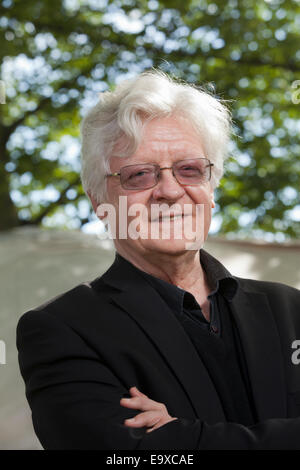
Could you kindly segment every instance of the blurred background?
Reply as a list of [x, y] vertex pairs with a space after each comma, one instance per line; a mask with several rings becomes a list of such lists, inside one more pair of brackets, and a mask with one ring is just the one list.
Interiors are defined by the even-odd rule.
[[300, 288], [300, 198], [299, 194], [300, 166], [300, 0], [233, 0], [225, 1], [187, 0], [183, 1], [133, 0], [0, 0], [0, 290], [1, 294], [0, 337], [6, 348], [6, 363], [0, 363], [0, 449], [42, 449], [32, 429], [30, 413], [24, 393], [24, 384], [19, 373], [14, 329], [22, 313], [81, 282], [89, 281], [103, 273], [115, 259], [112, 241], [100, 239], [104, 227], [95, 215], [80, 185], [80, 121], [89, 108], [96, 104], [100, 93], [113, 88], [123, 80], [154, 67], [206, 89], [227, 101], [233, 113], [235, 135], [232, 140], [224, 177], [216, 193], [216, 206], [206, 249], [221, 260], [233, 274], [258, 279], [279, 281]]

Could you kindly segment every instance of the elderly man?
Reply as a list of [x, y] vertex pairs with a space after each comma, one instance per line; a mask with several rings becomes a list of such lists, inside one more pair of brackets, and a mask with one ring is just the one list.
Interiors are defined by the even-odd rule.
[[161, 72], [151, 71], [118, 85], [114, 92], [106, 92], [84, 120], [82, 128], [82, 183], [100, 219], [109, 216], [110, 227], [114, 226], [115, 261], [106, 273], [91, 282], [83, 283], [23, 315], [18, 323], [17, 336], [20, 369], [26, 385], [26, 395], [31, 408], [34, 428], [45, 449], [300, 449], [300, 366], [292, 358], [294, 341], [300, 338], [299, 291], [283, 284], [238, 278], [202, 248], [209, 230], [214, 199], [214, 190], [220, 180], [230, 132], [230, 114], [221, 101], [197, 88], [171, 79]]

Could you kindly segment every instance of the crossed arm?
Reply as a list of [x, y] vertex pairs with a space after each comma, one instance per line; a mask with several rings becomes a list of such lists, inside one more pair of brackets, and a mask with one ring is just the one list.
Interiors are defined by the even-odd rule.
[[124, 425], [129, 427], [138, 428], [144, 427], [148, 428], [146, 432], [149, 433], [170, 422], [177, 419], [176, 417], [171, 417], [168, 413], [167, 407], [163, 404], [150, 399], [146, 395], [139, 391], [137, 387], [131, 387], [129, 391], [132, 396], [128, 398], [122, 398], [120, 401], [121, 406], [142, 411], [135, 416], [135, 417], [124, 420]]
[[165, 405], [152, 400], [134, 387], [130, 388], [131, 399], [119, 399], [127, 391], [105, 362], [101, 362], [97, 353], [74, 331], [59, 319], [48, 313], [32, 311], [22, 316], [17, 329], [17, 345], [19, 352], [19, 364], [26, 386], [26, 395], [32, 411], [34, 428], [44, 448], [54, 450], [76, 450], [80, 449], [107, 450], [208, 450], [223, 449], [256, 450], [274, 450], [300, 449], [300, 417], [288, 419], [270, 419], [248, 427], [235, 423], [220, 422], [211, 425], [199, 419], [188, 419], [179, 416], [171, 418]]

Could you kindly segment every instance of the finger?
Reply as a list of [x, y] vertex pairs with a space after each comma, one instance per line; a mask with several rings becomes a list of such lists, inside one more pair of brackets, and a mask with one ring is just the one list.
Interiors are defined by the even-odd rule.
[[172, 417], [174, 418], [171, 418], [166, 421], [164, 421], [164, 419], [159, 420], [155, 425], [146, 431], [148, 433], [159, 428], [165, 424], [174, 420], [175, 420], [179, 419], [176, 417]]
[[149, 433], [157, 429], [163, 425], [163, 423], [156, 423], [154, 426], [148, 429], [147, 429], [146, 433]]
[[126, 419], [124, 422], [125, 425], [131, 427], [151, 427], [158, 423], [161, 417], [160, 416], [156, 411], [149, 411], [138, 414], [134, 418]]
[[123, 406], [127, 408], [137, 409], [143, 411], [148, 411], [152, 409], [154, 408], [152, 407], [150, 402], [151, 400], [136, 396], [137, 397], [127, 398], [121, 398], [120, 403]]
[[136, 386], [130, 388], [130, 393], [134, 396], [139, 396], [143, 397], [148, 398], [147, 395], [143, 394]]
[[121, 406], [123, 406], [129, 408], [143, 410], [141, 411], [160, 410], [162, 413], [164, 410], [164, 405], [160, 403], [154, 401], [148, 398], [141, 397], [139, 396], [135, 396], [137, 397], [127, 398], [122, 398], [120, 401]]

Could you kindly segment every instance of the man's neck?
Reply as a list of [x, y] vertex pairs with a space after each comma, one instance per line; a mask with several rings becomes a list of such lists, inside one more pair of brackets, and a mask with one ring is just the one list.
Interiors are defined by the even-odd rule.
[[207, 299], [207, 295], [210, 293], [212, 286], [209, 286], [206, 274], [201, 265], [199, 257], [199, 251], [194, 252], [190, 251], [183, 255], [175, 256], [170, 256], [163, 254], [158, 257], [153, 255], [145, 256], [146, 255], [141, 256], [136, 251], [132, 254], [119, 247], [117, 249], [118, 253], [139, 269], [158, 278], [177, 286], [193, 294], [200, 305], [205, 303]]

